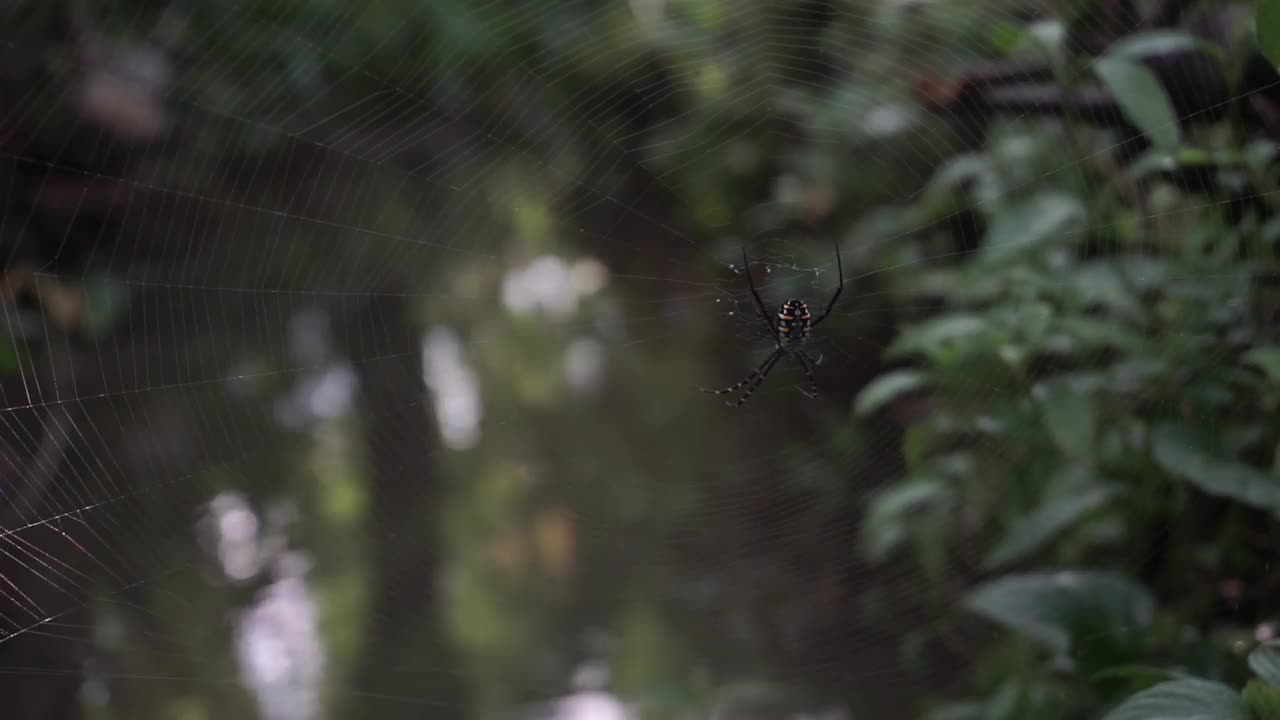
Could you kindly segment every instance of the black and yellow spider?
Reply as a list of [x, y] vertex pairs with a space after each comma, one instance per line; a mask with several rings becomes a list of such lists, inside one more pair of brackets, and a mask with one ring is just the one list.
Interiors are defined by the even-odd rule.
[[726, 401], [726, 405], [733, 407], [741, 406], [763, 382], [783, 356], [795, 357], [804, 371], [810, 385], [810, 397], [816, 396], [817, 385], [812, 368], [818, 364], [806, 351], [804, 345], [810, 337], [812, 330], [829, 316], [843, 289], [843, 272], [838, 244], [835, 248], [839, 278], [839, 284], [823, 313], [811, 321], [807, 304], [800, 299], [790, 299], [780, 306], [776, 322], [770, 319], [764, 304], [754, 284], [745, 248], [743, 248], [743, 262], [750, 289], [761, 318], [775, 339], [775, 349], [750, 375], [732, 386], [719, 390], [702, 389], [703, 392], [719, 395], [734, 392], [744, 385], [751, 383], [743, 395], [735, 401]]

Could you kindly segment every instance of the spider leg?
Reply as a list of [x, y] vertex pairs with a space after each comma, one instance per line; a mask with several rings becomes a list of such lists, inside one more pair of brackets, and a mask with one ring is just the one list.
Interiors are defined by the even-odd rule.
[[811, 323], [811, 327], [815, 327], [828, 317], [835, 305], [842, 292], [844, 282], [841, 258], [838, 242], [833, 241], [836, 254], [839, 282], [838, 286], [836, 290], [822, 314], [815, 320]]
[[796, 354], [796, 358], [802, 367], [809, 382], [809, 392], [800, 391], [812, 399], [817, 397], [818, 387], [810, 364], [811, 360], [805, 352], [802, 351]]
[[767, 326], [775, 340], [777, 347], [782, 347], [782, 341], [778, 329], [772, 320], [754, 284], [749, 265], [750, 265], [744, 245], [742, 252], [744, 267], [744, 271], [747, 277], [750, 289], [762, 320]]
[[781, 354], [781, 350], [776, 350], [769, 356], [746, 377], [734, 385], [718, 390], [714, 390], [703, 388], [700, 390], [705, 393], [720, 395], [734, 392], [748, 383], [755, 379], [768, 371]]
[[780, 348], [771, 356], [763, 370], [745, 392], [737, 401], [733, 402], [726, 401], [726, 405], [732, 407], [737, 407], [743, 405], [763, 382], [784, 354]]

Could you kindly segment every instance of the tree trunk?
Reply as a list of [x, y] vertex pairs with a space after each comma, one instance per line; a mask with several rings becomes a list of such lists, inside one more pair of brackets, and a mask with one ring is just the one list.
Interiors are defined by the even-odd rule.
[[422, 375], [421, 342], [412, 320], [411, 297], [376, 296], [345, 323], [346, 345], [361, 380], [363, 428], [369, 461], [367, 485], [370, 494], [369, 533], [374, 585], [366, 631], [366, 644], [350, 697], [352, 716], [388, 718], [436, 716], [465, 717], [459, 678], [445, 629], [442, 598], [439, 592], [440, 525], [438, 516], [442, 484], [435, 460], [440, 449], [437, 428], [428, 414], [429, 403]]

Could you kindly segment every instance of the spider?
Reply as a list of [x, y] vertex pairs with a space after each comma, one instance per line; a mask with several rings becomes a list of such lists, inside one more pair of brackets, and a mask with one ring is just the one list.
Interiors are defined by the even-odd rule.
[[732, 386], [720, 390], [700, 389], [704, 392], [718, 395], [735, 392], [744, 385], [750, 384], [744, 394], [735, 401], [726, 401], [726, 405], [733, 407], [741, 406], [763, 382], [781, 359], [786, 356], [794, 357], [800, 364], [810, 385], [809, 397], [816, 397], [817, 385], [812, 369], [821, 361], [821, 357], [815, 361], [804, 348], [814, 328], [829, 316], [843, 289], [843, 274], [839, 248], [837, 244], [835, 248], [839, 278], [839, 284], [822, 314], [812, 321], [807, 304], [800, 299], [791, 299], [780, 305], [776, 323], [772, 321], [754, 284], [745, 247], [742, 251], [744, 268], [753, 297], [761, 319], [767, 326], [775, 341], [775, 350], [745, 378]]

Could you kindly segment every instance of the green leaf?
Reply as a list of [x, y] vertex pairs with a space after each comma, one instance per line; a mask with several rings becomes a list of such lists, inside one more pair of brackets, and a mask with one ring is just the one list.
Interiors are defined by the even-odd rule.
[[6, 375], [20, 371], [21, 366], [21, 362], [15, 342], [10, 338], [6, 338], [0, 341], [0, 375]]
[[1095, 414], [1092, 396], [1066, 382], [1055, 382], [1040, 386], [1038, 396], [1042, 417], [1049, 434], [1059, 448], [1067, 455], [1088, 455], [1092, 450], [1095, 432]]
[[1275, 66], [1280, 65], [1280, 0], [1257, 0], [1255, 22], [1258, 44], [1264, 56]]
[[1050, 328], [1054, 318], [1054, 308], [1050, 303], [1038, 301], [1029, 301], [1018, 303], [1007, 303], [1002, 307], [993, 309], [992, 316], [1017, 337], [1033, 343], [1038, 342]]
[[1187, 678], [1158, 684], [1131, 697], [1106, 715], [1103, 720], [1250, 720], [1245, 705], [1240, 695], [1230, 687], [1220, 683], [1196, 678]]
[[1101, 305], [1123, 318], [1139, 322], [1143, 320], [1145, 310], [1144, 305], [1125, 283], [1117, 266], [1112, 263], [1091, 263], [1074, 270], [1065, 281], [1071, 283], [1085, 302]]
[[1044, 192], [1004, 208], [997, 212], [987, 232], [983, 245], [982, 256], [985, 261], [1002, 261], [1039, 247], [1048, 240], [1067, 236], [1080, 227], [1085, 217], [1085, 208], [1082, 202], [1074, 196], [1063, 192]]
[[1052, 497], [1045, 500], [1035, 511], [1019, 520], [1008, 533], [989, 553], [984, 563], [984, 569], [990, 570], [1023, 560], [1042, 548], [1059, 535], [1087, 515], [1107, 504], [1119, 494], [1119, 488], [1103, 486], [1069, 497]]
[[1245, 702], [1256, 720], [1280, 720], [1280, 689], [1262, 682], [1256, 679], [1252, 679], [1247, 684], [1242, 694]]
[[1069, 334], [1075, 344], [1090, 349], [1106, 347], [1138, 354], [1147, 348], [1146, 337], [1112, 320], [1102, 320], [1085, 317], [1064, 317], [1059, 324], [1062, 330]]
[[904, 465], [909, 475], [915, 475], [920, 473], [927, 463], [928, 455], [937, 440], [934, 430], [925, 424], [918, 424], [907, 428], [903, 438], [902, 445]]
[[993, 185], [999, 181], [991, 165], [991, 161], [987, 156], [977, 153], [966, 153], [957, 155], [947, 160], [943, 164], [934, 174], [928, 185], [925, 195], [928, 199], [935, 203], [944, 198], [949, 198], [959, 189], [969, 183]]
[[1217, 457], [1197, 446], [1198, 437], [1192, 429], [1170, 423], [1164, 423], [1153, 429], [1151, 441], [1154, 459], [1168, 474], [1193, 485], [1202, 491], [1213, 496], [1229, 498], [1253, 507], [1280, 514], [1280, 479], [1262, 471], [1234, 461]]
[[1185, 673], [1167, 668], [1147, 665], [1124, 665], [1105, 669], [1091, 676], [1091, 679], [1095, 681], [1107, 679], [1121, 679], [1138, 680], [1155, 679], [1159, 681], [1164, 681], [1186, 677]]
[[978, 314], [956, 313], [938, 317], [906, 329], [888, 349], [889, 355], [903, 355], [917, 353], [934, 356], [958, 341], [987, 332], [990, 328], [986, 318]]
[[1280, 641], [1272, 641], [1261, 645], [1251, 652], [1248, 657], [1248, 664], [1251, 670], [1261, 679], [1271, 685], [1280, 687]]
[[1155, 602], [1146, 589], [1120, 574], [1107, 572], [1063, 571], [1008, 575], [980, 585], [967, 597], [966, 604], [970, 610], [990, 621], [1038, 641], [1060, 654], [1065, 654], [1083, 644], [1104, 640], [1111, 642], [1123, 641], [1151, 623]]
[[1172, 104], [1157, 77], [1150, 69], [1138, 62], [1123, 56], [1109, 55], [1097, 60], [1094, 65], [1095, 72], [1110, 91], [1127, 119], [1146, 135], [1157, 148], [1170, 153], [1175, 152], [1180, 142], [1180, 130]]
[[1199, 51], [1223, 60], [1223, 53], [1219, 47], [1185, 31], [1173, 30], [1155, 30], [1133, 34], [1120, 39], [1108, 48], [1106, 55], [1135, 60], [1145, 57]]
[[1017, 710], [1022, 693], [1021, 683], [1013, 679], [1005, 681], [987, 703], [984, 716], [990, 720], [1011, 720]]
[[1026, 39], [1026, 32], [1022, 26], [1006, 21], [997, 21], [989, 32], [989, 41], [994, 49], [1001, 54], [1012, 54]]
[[1232, 165], [1234, 158], [1214, 153], [1198, 148], [1185, 147], [1177, 150], [1172, 158], [1175, 164], [1183, 168], [1209, 167], [1219, 165]]
[[906, 516], [917, 514], [920, 510], [949, 500], [950, 494], [946, 486], [933, 479], [908, 481], [877, 494], [871, 501], [863, 528], [863, 542], [870, 559], [877, 562], [883, 560], [907, 538], [910, 530]]
[[1280, 347], [1274, 346], [1264, 346], [1251, 349], [1243, 356], [1244, 361], [1261, 369], [1272, 382], [1280, 382]]
[[895, 398], [923, 386], [927, 380], [926, 374], [918, 370], [902, 369], [890, 372], [877, 378], [867, 385], [858, 396], [856, 402], [856, 413], [860, 416], [870, 415]]

